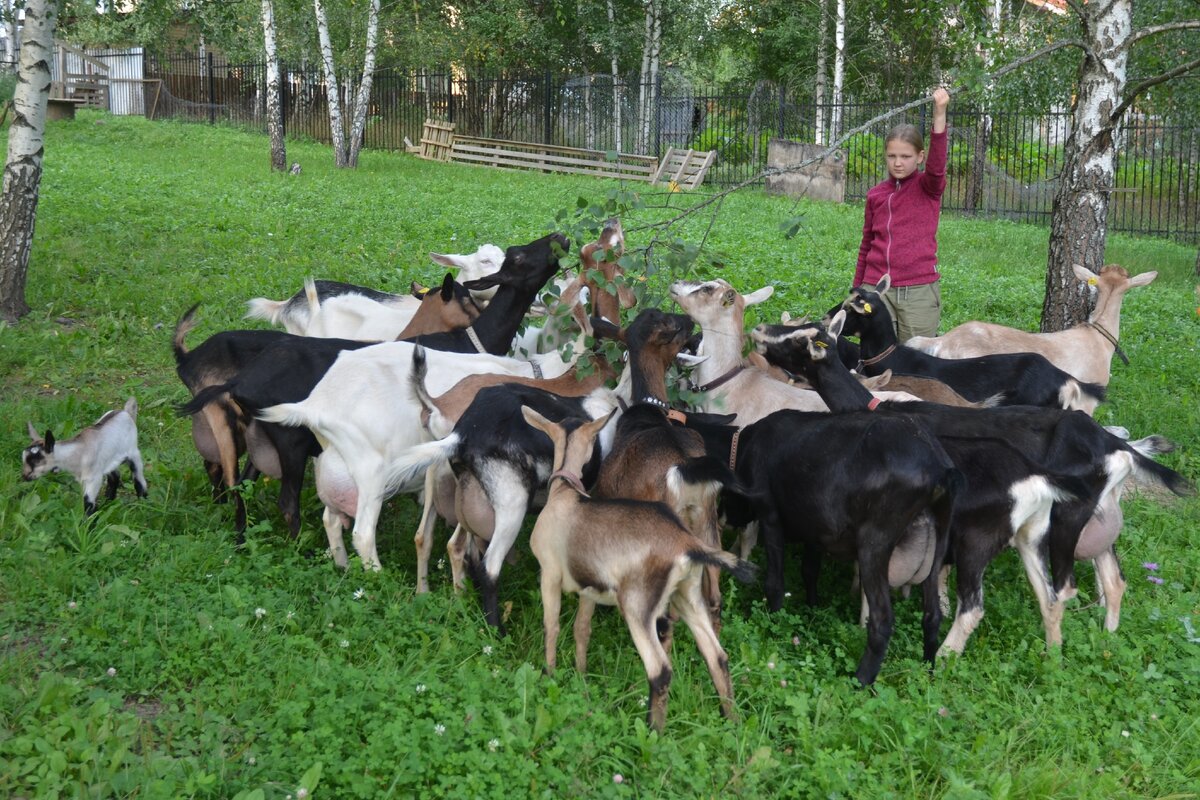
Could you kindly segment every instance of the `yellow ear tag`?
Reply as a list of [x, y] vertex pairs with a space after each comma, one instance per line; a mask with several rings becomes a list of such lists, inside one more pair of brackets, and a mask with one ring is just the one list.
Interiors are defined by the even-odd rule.
[[1090, 277], [1087, 282], [1089, 286], [1096, 286], [1098, 283], [1098, 279], [1095, 277]]
[[425, 287], [423, 287], [417, 291], [419, 295], [423, 296], [429, 293], [430, 289], [431, 288]]
[[865, 314], [872, 314], [872, 305], [868, 302], [863, 304], [863, 309]]
[[827, 349], [828, 345], [823, 342], [818, 340], [814, 340], [813, 343], [815, 346], [823, 349]]

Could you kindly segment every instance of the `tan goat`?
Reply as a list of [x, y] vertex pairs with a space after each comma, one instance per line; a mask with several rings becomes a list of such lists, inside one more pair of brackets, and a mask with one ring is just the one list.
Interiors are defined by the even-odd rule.
[[1115, 352], [1126, 358], [1119, 348], [1120, 312], [1124, 295], [1132, 288], [1148, 285], [1157, 277], [1157, 271], [1145, 272], [1131, 278], [1126, 270], [1116, 265], [1106, 265], [1098, 275], [1076, 264], [1073, 268], [1076, 277], [1097, 288], [1097, 303], [1088, 321], [1064, 331], [1048, 333], [1032, 333], [994, 324], [974, 321], [957, 326], [939, 337], [914, 337], [906, 345], [941, 358], [957, 359], [1004, 353], [1032, 352], [1041, 354], [1055, 366], [1080, 381], [1107, 386], [1111, 375], [1111, 360]]
[[579, 607], [574, 627], [577, 671], [585, 672], [592, 615], [597, 604], [617, 605], [626, 621], [649, 680], [648, 725], [659, 732], [664, 727], [672, 666], [656, 629], [670, 610], [686, 622], [705, 660], [720, 699], [722, 715], [736, 719], [728, 660], [713, 628], [700, 590], [703, 567], [715, 565], [732, 572], [740, 580], [749, 581], [755, 572], [753, 566], [724, 551], [709, 547], [693, 537], [662, 503], [592, 499], [583, 491], [579, 476], [598, 432], [608, 421], [608, 416], [567, 429], [524, 406], [521, 411], [528, 424], [545, 433], [554, 443], [554, 471], [551, 476], [548, 499], [532, 531], [531, 545], [541, 570], [540, 586], [543, 605], [547, 672], [555, 668], [562, 593], [567, 591], [579, 594]]

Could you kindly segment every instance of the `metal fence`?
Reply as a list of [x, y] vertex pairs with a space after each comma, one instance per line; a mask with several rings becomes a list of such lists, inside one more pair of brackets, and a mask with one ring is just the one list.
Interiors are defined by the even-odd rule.
[[[813, 142], [819, 110], [827, 124], [839, 112], [841, 130], [850, 130], [895, 106], [891, 104], [852, 104], [818, 109], [809, 98], [766, 82], [726, 91], [694, 86], [674, 72], [665, 72], [653, 86], [629, 81], [615, 82], [607, 75], [564, 77], [548, 73], [511, 77], [468, 77], [453, 73], [379, 69], [374, 76], [364, 147], [402, 150], [405, 138], [418, 143], [424, 119], [434, 117], [453, 121], [460, 134], [661, 156], [669, 146], [718, 151], [717, 160], [706, 182], [725, 187], [753, 177], [766, 166], [768, 140], [775, 137]], [[944, 209], [1033, 222], [1048, 222], [1071, 115], [1067, 109], [991, 113], [959, 106], [950, 113], [951, 142]], [[1115, 187], [1110, 198], [1110, 230], [1200, 241], [1200, 130], [1130, 113], [1123, 124]], [[145, 78], [161, 80], [161, 88], [146, 87], [146, 115], [228, 123], [265, 131], [265, 65], [228, 64], [210, 54], [205, 57], [145, 58]], [[287, 135], [329, 141], [326, 86], [318, 65], [284, 65], [282, 88]], [[846, 142], [847, 200], [858, 200], [885, 175], [882, 140], [890, 126], [906, 120], [928, 130], [924, 110], [877, 125]], [[339, 86], [344, 108], [356, 83]]]

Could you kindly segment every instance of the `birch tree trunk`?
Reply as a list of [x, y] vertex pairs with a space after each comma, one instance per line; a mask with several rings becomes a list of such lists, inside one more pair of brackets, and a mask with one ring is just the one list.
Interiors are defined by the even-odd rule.
[[[971, 167], [966, 188], [965, 206], [968, 213], [975, 214], [982, 205], [985, 166], [994, 123], [990, 110], [993, 93], [988, 85], [981, 93], [981, 113], [977, 121], [972, 153]], [[991, 35], [994, 40], [1000, 36], [1003, 9], [1001, 0], [994, 0], [988, 10]], [[994, 67], [994, 58], [990, 49], [984, 52], [985, 72], [991, 72]]]
[[271, 166], [273, 170], [287, 171], [287, 163], [280, 93], [280, 72], [276, 46], [275, 25], [272, 0], [262, 0], [262, 21], [264, 36], [264, 46], [266, 57], [266, 105], [267, 125], [270, 142]]
[[646, 0], [646, 7], [645, 27], [641, 65], [639, 76], [638, 133], [638, 139], [637, 148], [639, 153], [646, 153], [648, 148], [649, 113], [647, 100], [649, 95], [648, 84], [650, 69], [650, 60], [655, 0]]
[[51, 80], [51, 61], [53, 57], [56, 4], [51, 0], [26, 0], [18, 78], [12, 102], [14, 115], [8, 134], [8, 150], [0, 196], [0, 319], [12, 324], [30, 311], [25, 298], [26, 277], [34, 232], [42, 166], [46, 110]]
[[825, 142], [825, 117], [827, 57], [827, 42], [828, 26], [827, 22], [828, 8], [828, 0], [820, 0], [818, 8], [819, 12], [818, 17], [819, 22], [816, 63], [815, 100], [815, 129], [814, 140], [815, 144], [823, 146]]
[[1078, 9], [1086, 46], [1073, 108], [1072, 127], [1064, 145], [1064, 162], [1053, 206], [1045, 298], [1041, 321], [1042, 332], [1061, 331], [1085, 320], [1088, 314], [1088, 287], [1074, 277], [1072, 267], [1078, 264], [1098, 274], [1104, 264], [1109, 193], [1114, 184], [1115, 162], [1114, 128], [1120, 122], [1111, 118], [1125, 87], [1128, 46], [1132, 31], [1132, 0], [1111, 0], [1107, 2], [1082, 4]]
[[[650, 100], [647, 118], [647, 146], [649, 146], [649, 128], [651, 115], [655, 118], [655, 137], [661, 137], [661, 131], [657, 130], [659, 116], [658, 111], [661, 102], [659, 77], [662, 23], [661, 14], [661, 0], [653, 0], [653, 23], [651, 40], [649, 78], [649, 90]], [[657, 138], [654, 155], [658, 156]]]
[[622, 125], [620, 81], [615, 20], [614, 0], [607, 0], [607, 14], [609, 25], [611, 56], [611, 72], [613, 83], [613, 118], [615, 149], [618, 153], [622, 151]]
[[15, 60], [16, 22], [16, 11], [14, 0], [0, 0], [0, 17], [5, 27], [5, 47], [2, 59], [10, 63]]
[[348, 167], [348, 161], [345, 140], [339, 89], [327, 19], [321, 0], [314, 0], [314, 9], [317, 22], [319, 40], [322, 59], [322, 69], [325, 80], [335, 167]]
[[378, 41], [378, 32], [380, 8], [380, 0], [372, 0], [369, 9], [363, 72], [355, 102], [351, 139], [349, 145], [348, 166], [357, 168], [358, 157], [363, 141], [375, 66]]
[[835, 39], [834, 67], [833, 72], [832, 107], [829, 139], [834, 140], [840, 136], [842, 127], [844, 98], [843, 94], [845, 63], [845, 44], [846, 10], [845, 0], [836, 0]]

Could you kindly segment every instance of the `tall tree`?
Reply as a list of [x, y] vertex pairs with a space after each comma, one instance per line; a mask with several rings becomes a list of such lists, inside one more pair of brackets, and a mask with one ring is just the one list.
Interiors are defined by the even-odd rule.
[[814, 103], [815, 107], [815, 126], [814, 143], [822, 146], [825, 142], [825, 115], [827, 66], [828, 0], [819, 0], [819, 8], [815, 87]]
[[54, 0], [26, 0], [17, 83], [13, 99], [14, 116], [8, 133], [8, 151], [0, 197], [0, 318], [12, 324], [30, 311], [25, 298], [26, 277], [34, 233], [42, 167], [46, 110], [51, 80], [56, 10]]
[[380, 10], [380, 0], [370, 0], [367, 28], [363, 70], [353, 107], [351, 135], [347, 160], [349, 166], [357, 167], [360, 149], [364, 139], [366, 122], [374, 73], [375, 69]]
[[1087, 287], [1073, 277], [1073, 265], [1081, 265], [1098, 274], [1104, 262], [1110, 192], [1114, 186], [1116, 149], [1115, 135], [1122, 118], [1137, 97], [1150, 88], [1200, 67], [1200, 57], [1183, 61], [1127, 90], [1127, 67], [1131, 47], [1141, 39], [1173, 31], [1200, 28], [1200, 20], [1179, 20], [1147, 26], [1135, 32], [1133, 28], [1133, 0], [1108, 0], [1086, 3], [1070, 1], [1081, 31], [1082, 59], [1073, 107], [1073, 126], [1064, 146], [1064, 159], [1052, 212], [1050, 246], [1041, 327], [1044, 332], [1062, 330], [1085, 320], [1089, 311]]
[[841, 134], [844, 102], [844, 85], [846, 58], [846, 0], [835, 0], [836, 6], [835, 18], [834, 57], [831, 118], [830, 125], [830, 138], [835, 139]]
[[348, 166], [339, 84], [327, 16], [321, 0], [314, 0], [314, 9], [316, 17], [322, 68], [326, 86], [327, 102], [335, 166], [340, 167]]
[[0, 0], [0, 23], [4, 28], [4, 49], [0, 57], [5, 61], [11, 63], [15, 58], [15, 47], [17, 28], [17, 10], [15, 6], [15, 0]]
[[267, 124], [270, 142], [272, 170], [285, 171], [287, 167], [280, 89], [280, 71], [276, 45], [276, 30], [272, 0], [262, 0], [262, 22], [266, 60], [266, 102]]

